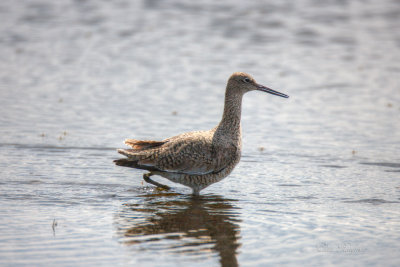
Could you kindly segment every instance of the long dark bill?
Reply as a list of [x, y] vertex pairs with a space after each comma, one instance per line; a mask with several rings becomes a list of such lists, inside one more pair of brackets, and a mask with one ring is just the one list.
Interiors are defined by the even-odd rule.
[[275, 95], [286, 98], [289, 98], [289, 96], [285, 94], [279, 92], [269, 88], [262, 85], [257, 84], [257, 86], [258, 90], [269, 93]]

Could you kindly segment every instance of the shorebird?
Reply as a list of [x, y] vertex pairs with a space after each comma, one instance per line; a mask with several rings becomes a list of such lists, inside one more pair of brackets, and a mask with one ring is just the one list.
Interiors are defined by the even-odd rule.
[[182, 184], [191, 188], [194, 195], [198, 195], [201, 190], [214, 183], [218, 182], [230, 174], [240, 160], [242, 143], [241, 138], [241, 105], [243, 95], [249, 91], [258, 90], [282, 97], [289, 98], [286, 94], [281, 93], [259, 84], [247, 73], [237, 72], [232, 74], [227, 83], [225, 95], [225, 99], [223, 115], [219, 124], [211, 130], [205, 131], [197, 131], [185, 133], [159, 141], [147, 141], [131, 139], [126, 139], [124, 143], [132, 148], [130, 149], [118, 149], [119, 153], [127, 157], [113, 161], [117, 165], [150, 171], [143, 175], [143, 179], [147, 182], [161, 188], [171, 189], [167, 186], [159, 183], [149, 178], [153, 175], [159, 175], [173, 182]]

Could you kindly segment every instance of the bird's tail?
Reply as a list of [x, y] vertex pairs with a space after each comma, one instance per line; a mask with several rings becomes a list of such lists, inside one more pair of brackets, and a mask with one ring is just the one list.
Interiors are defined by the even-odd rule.
[[146, 170], [151, 171], [161, 171], [153, 166], [140, 165], [137, 160], [133, 160], [128, 158], [122, 158], [120, 159], [114, 160], [114, 163], [118, 166], [128, 167], [133, 168]]
[[161, 171], [152, 165], [153, 161], [148, 158], [154, 152], [150, 149], [158, 148], [167, 142], [165, 141], [146, 141], [131, 139], [126, 139], [124, 143], [133, 148], [129, 149], [118, 149], [117, 152], [127, 157], [125, 158], [114, 160], [114, 163], [119, 166], [129, 167], [134, 168], [147, 170], [152, 171]]
[[133, 150], [140, 151], [158, 147], [166, 143], [165, 141], [149, 141], [151, 140], [146, 141], [140, 140], [130, 139], [126, 139], [125, 142], [126, 145], [131, 146]]

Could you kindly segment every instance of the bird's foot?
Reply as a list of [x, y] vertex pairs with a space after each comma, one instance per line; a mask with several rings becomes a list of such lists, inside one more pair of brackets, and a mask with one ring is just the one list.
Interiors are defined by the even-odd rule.
[[170, 190], [170, 187], [166, 185], [161, 184], [151, 179], [150, 176], [154, 175], [151, 173], [146, 173], [144, 174], [143, 175], [143, 179], [148, 183], [152, 184], [161, 189], [166, 190]]

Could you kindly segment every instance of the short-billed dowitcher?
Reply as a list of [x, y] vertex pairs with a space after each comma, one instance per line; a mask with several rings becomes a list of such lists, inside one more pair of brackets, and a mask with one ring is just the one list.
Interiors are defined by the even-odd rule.
[[145, 181], [162, 188], [169, 189], [169, 187], [161, 184], [152, 180], [149, 176], [158, 175], [168, 179], [173, 182], [179, 183], [192, 188], [194, 195], [198, 195], [201, 190], [214, 183], [218, 182], [230, 174], [239, 161], [241, 156], [241, 109], [242, 97], [246, 92], [257, 90], [286, 98], [289, 98], [285, 94], [278, 92], [257, 83], [249, 74], [238, 72], [231, 75], [226, 86], [224, 110], [222, 119], [216, 127], [207, 131], [198, 131], [185, 133], [159, 141], [144, 141], [132, 139], [125, 140], [125, 144], [132, 147], [129, 149], [118, 149], [119, 153], [124, 155], [128, 158], [119, 159], [114, 161], [116, 165], [141, 169], [150, 171], [142, 176]]

